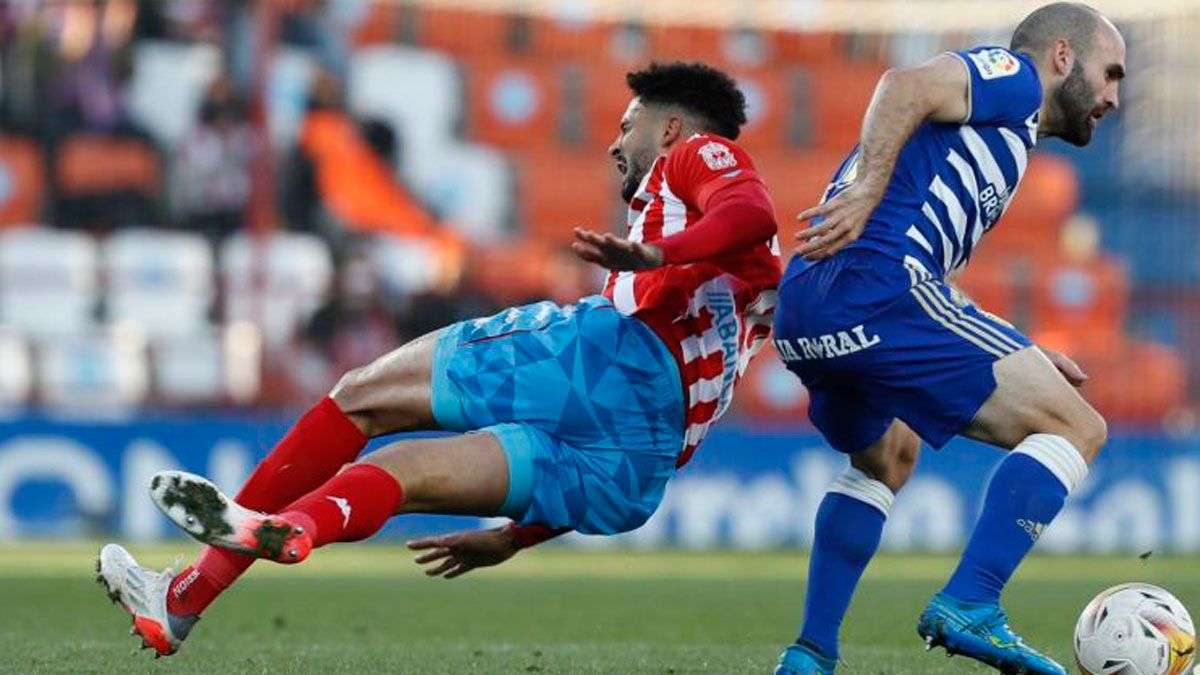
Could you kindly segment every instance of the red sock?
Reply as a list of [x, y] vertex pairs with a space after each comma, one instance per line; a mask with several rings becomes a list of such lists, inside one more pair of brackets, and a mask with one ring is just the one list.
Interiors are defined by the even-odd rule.
[[356, 464], [336, 476], [317, 489], [282, 510], [279, 515], [306, 527], [312, 534], [314, 548], [335, 542], [349, 542], [367, 538], [379, 531], [403, 502], [403, 491], [401, 485], [389, 472], [374, 464]]
[[369, 440], [338, 407], [331, 398], [326, 397], [301, 417], [271, 452], [255, 469], [235, 498], [236, 502], [247, 508], [269, 513], [275, 512], [321, 485], [340, 470], [342, 466], [355, 460]]
[[[234, 500], [248, 508], [266, 512], [275, 512], [321, 485], [346, 464], [355, 460], [369, 439], [356, 427], [332, 399], [325, 397], [300, 418], [252, 473]], [[197, 614], [203, 610], [253, 563], [254, 558], [207, 546], [194, 564], [181, 572], [172, 583], [168, 599], [168, 611], [173, 614], [186, 615]]]

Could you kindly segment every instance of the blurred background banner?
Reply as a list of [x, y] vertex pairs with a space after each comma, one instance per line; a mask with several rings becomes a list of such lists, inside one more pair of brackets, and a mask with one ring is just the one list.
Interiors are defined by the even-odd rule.
[[[140, 418], [137, 422], [66, 422], [42, 418], [8, 425], [0, 432], [0, 539], [118, 536], [122, 541], [146, 541], [179, 534], [145, 497], [149, 475], [166, 467], [206, 474], [232, 492], [287, 426], [286, 420], [248, 420], [230, 416]], [[825, 447], [818, 435], [786, 429], [764, 429], [735, 424], [716, 430], [700, 455], [669, 484], [666, 500], [656, 515], [639, 530], [617, 537], [567, 537], [568, 544], [589, 547], [662, 547], [764, 549], [809, 545], [815, 512], [829, 482], [842, 472], [844, 460]], [[1200, 455], [1194, 451], [1200, 438], [1117, 435], [1063, 515], [1041, 536], [1040, 550], [1057, 553], [1200, 552]], [[882, 546], [891, 551], [944, 551], [961, 547], [974, 521], [988, 477], [999, 453], [970, 441], [955, 441], [941, 452], [927, 452], [891, 514]], [[381, 537], [402, 537], [487, 525], [487, 520], [455, 517], [409, 516], [394, 519]]]
[[[944, 50], [1007, 42], [1012, 28], [1038, 1], [921, 0], [453, 1], [13, 0], [0, 6], [0, 538], [112, 534], [149, 539], [166, 531], [141, 493], [144, 475], [171, 463], [209, 474], [231, 489], [285, 428], [284, 422], [329, 390], [340, 374], [436, 327], [546, 297], [563, 303], [599, 289], [602, 273], [575, 260], [566, 247], [573, 225], [622, 231], [622, 206], [607, 148], [628, 98], [623, 75], [656, 59], [705, 60], [732, 73], [748, 97], [750, 118], [741, 138], [772, 191], [786, 244], [798, 212], [813, 204], [854, 141], [877, 78], [889, 67], [916, 64]], [[1039, 146], [1013, 204], [961, 281], [981, 306], [1014, 322], [1037, 341], [1070, 354], [1092, 375], [1083, 393], [1108, 419], [1115, 437], [1087, 491], [1046, 535], [1045, 549], [1200, 548], [1195, 465], [1200, 457], [1200, 78], [1200, 2], [1095, 0], [1123, 30], [1130, 50], [1120, 112], [1106, 118], [1090, 147], [1079, 150], [1049, 139]], [[768, 349], [753, 363], [721, 428], [674, 485], [663, 513], [628, 540], [637, 544], [804, 546], [816, 498], [844, 459], [821, 446], [808, 423], [805, 391]], [[923, 459], [922, 475], [899, 500], [888, 544], [897, 548], [945, 548], [959, 543], [995, 454], [966, 444]], [[454, 526], [450, 520], [404, 519], [393, 526], [417, 531]]]

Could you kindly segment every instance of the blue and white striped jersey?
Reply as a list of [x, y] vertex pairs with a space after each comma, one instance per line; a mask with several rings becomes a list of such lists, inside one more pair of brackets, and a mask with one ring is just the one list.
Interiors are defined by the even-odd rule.
[[[983, 47], [952, 53], [963, 61], [970, 75], [969, 114], [964, 124], [923, 122], [903, 148], [883, 200], [872, 215], [860, 239], [847, 248], [871, 249], [898, 259], [917, 262], [935, 277], [942, 277], [965, 265], [983, 234], [994, 226], [1009, 204], [1026, 169], [1028, 154], [1036, 142], [1042, 91], [1034, 62], [1027, 57], [999, 47]], [[826, 201], [855, 182], [860, 151], [857, 146], [839, 168], [825, 194]]]

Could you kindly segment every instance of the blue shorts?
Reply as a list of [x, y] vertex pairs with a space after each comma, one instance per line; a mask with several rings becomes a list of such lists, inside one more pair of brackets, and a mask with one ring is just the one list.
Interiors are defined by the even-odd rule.
[[454, 431], [486, 431], [497, 437], [507, 456], [510, 475], [509, 495], [500, 513], [521, 522], [571, 528], [588, 534], [609, 534], [636, 529], [657, 509], [684, 441], [684, 406], [681, 379], [676, 361], [664, 343], [640, 320], [620, 314], [608, 299], [594, 295], [567, 307], [544, 302], [506, 310], [494, 316], [462, 322], [449, 327], [438, 340], [433, 363], [433, 414], [442, 428]]
[[848, 453], [858, 452], [879, 441], [894, 419], [900, 419], [937, 449], [968, 426], [996, 386], [992, 364], [1032, 343], [1010, 324], [976, 307], [948, 284], [919, 268], [869, 250], [851, 249], [815, 265], [794, 258], [780, 287], [774, 327], [775, 348], [790, 370], [798, 374], [810, 393], [810, 419], [835, 449]]

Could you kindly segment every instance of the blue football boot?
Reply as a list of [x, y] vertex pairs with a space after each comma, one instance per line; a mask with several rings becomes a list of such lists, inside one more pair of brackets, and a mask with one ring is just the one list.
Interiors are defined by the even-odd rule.
[[783, 652], [773, 675], [833, 675], [837, 663], [836, 659], [826, 658], [808, 646], [800, 644], [792, 644]]
[[931, 601], [919, 618], [917, 632], [925, 641], [927, 650], [937, 646], [945, 647], [948, 655], [960, 654], [989, 665], [1004, 673], [1016, 675], [1066, 675], [1066, 670], [1057, 663], [1023, 643], [1023, 639], [1009, 628], [1005, 612], [999, 605], [963, 602], [939, 593]]

